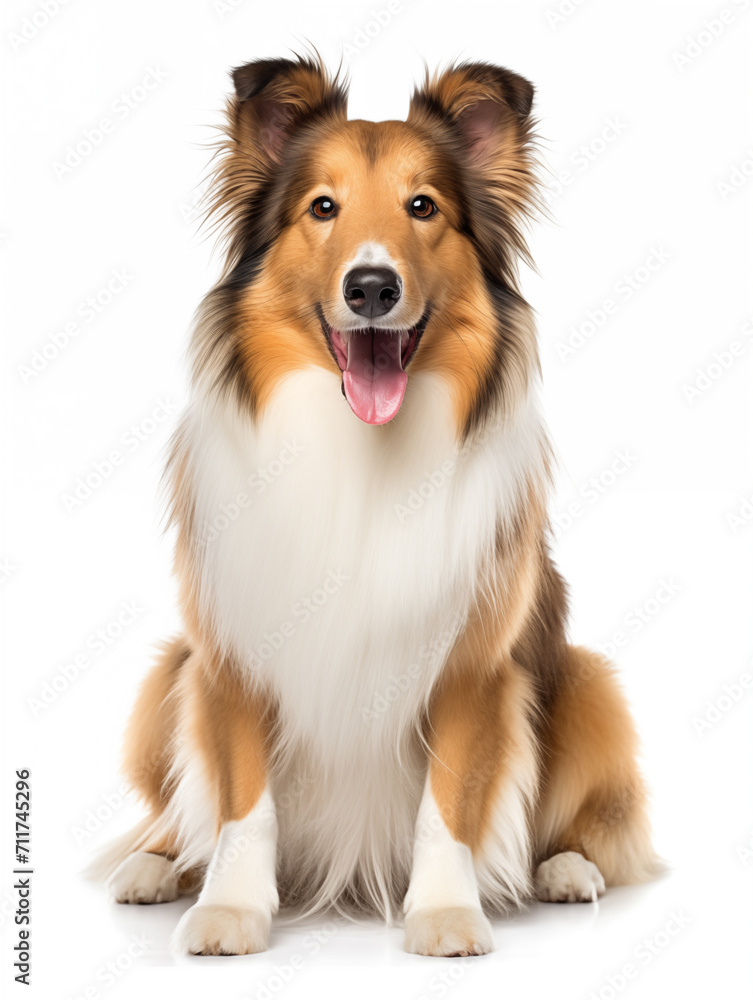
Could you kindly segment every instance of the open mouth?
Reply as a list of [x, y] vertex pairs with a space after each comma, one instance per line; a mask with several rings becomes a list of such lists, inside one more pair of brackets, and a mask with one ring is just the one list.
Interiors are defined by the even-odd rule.
[[366, 423], [377, 425], [390, 421], [397, 413], [402, 403], [407, 382], [406, 369], [416, 350], [429, 318], [428, 309], [415, 325], [407, 329], [393, 329], [372, 327], [342, 332], [331, 327], [325, 319], [321, 306], [317, 306], [320, 322], [330, 350], [343, 374], [343, 392], [354, 413]]

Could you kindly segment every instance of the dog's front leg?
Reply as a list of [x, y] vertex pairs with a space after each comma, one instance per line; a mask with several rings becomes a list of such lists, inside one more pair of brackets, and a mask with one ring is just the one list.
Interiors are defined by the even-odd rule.
[[491, 926], [481, 907], [477, 872], [487, 870], [489, 853], [498, 842], [505, 846], [497, 878], [508, 881], [511, 897], [529, 880], [526, 788], [520, 780], [521, 764], [528, 768], [531, 756], [525, 679], [513, 663], [493, 675], [479, 676], [468, 670], [444, 678], [429, 712], [429, 767], [416, 825], [412, 874], [405, 902], [405, 948], [412, 953], [437, 956], [478, 955], [494, 950]]
[[427, 777], [417, 821], [412, 871], [409, 889], [405, 901], [405, 949], [414, 954], [438, 956], [459, 956], [484, 954], [494, 949], [491, 925], [481, 909], [478, 885], [470, 847], [454, 837], [443, 817], [431, 787], [431, 773]]
[[250, 695], [232, 673], [223, 671], [212, 677], [204, 675], [199, 679], [194, 701], [197, 747], [216, 791], [218, 838], [197, 903], [184, 914], [173, 936], [173, 948], [181, 953], [221, 955], [249, 954], [267, 950], [272, 916], [277, 910], [279, 901], [276, 880], [277, 822], [275, 806], [267, 778], [269, 723], [268, 709], [262, 698]]

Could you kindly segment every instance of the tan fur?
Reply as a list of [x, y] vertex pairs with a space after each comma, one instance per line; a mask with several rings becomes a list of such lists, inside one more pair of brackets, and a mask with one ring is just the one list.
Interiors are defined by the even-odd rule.
[[[266, 245], [262, 268], [245, 285], [211, 292], [199, 329], [195, 371], [215, 391], [236, 391], [238, 403], [258, 419], [286, 374], [307, 366], [341, 374], [326, 345], [314, 303], [325, 313], [340, 294], [341, 267], [366, 240], [383, 244], [398, 265], [414, 324], [431, 304], [432, 316], [412, 369], [440, 374], [451, 389], [459, 445], [481, 432], [490, 413], [502, 420], [522, 397], [538, 366], [531, 314], [518, 295], [513, 260], [526, 254], [520, 227], [535, 198], [530, 135], [530, 85], [504, 70], [457, 68], [430, 79], [413, 100], [407, 123], [346, 121], [342, 88], [313, 64], [301, 64], [262, 87], [257, 64], [235, 71], [239, 97], [230, 102], [228, 134], [218, 174], [217, 216], [230, 220], [226, 278], [243, 265], [249, 239]], [[499, 532], [496, 550], [478, 585], [478, 600], [433, 692], [426, 717], [416, 720], [428, 743], [431, 790], [450, 833], [481, 858], [493, 834], [494, 805], [519, 778], [521, 759], [534, 778], [530, 835], [539, 861], [563, 851], [581, 852], [611, 884], [643, 880], [655, 870], [633, 723], [610, 666], [600, 657], [565, 642], [566, 593], [547, 550], [546, 480], [523, 483], [519, 510]], [[189, 469], [180, 432], [171, 457], [172, 519], [178, 530], [175, 564], [187, 637], [169, 644], [142, 688], [128, 727], [125, 771], [152, 814], [130, 846], [180, 859], [180, 832], [170, 827], [171, 770], [178, 727], [201, 762], [216, 800], [216, 828], [250, 812], [266, 785], [275, 745], [275, 705], [242, 679], [237, 665], [220, 658], [212, 622], [199, 612], [198, 548]], [[483, 191], [496, 221], [462, 218], [459, 203], [446, 196], [433, 149], [447, 138], [448, 122], [469, 147], [469, 188]], [[280, 167], [280, 125], [291, 131], [303, 121], [310, 146], [305, 171], [284, 203], [260, 200], [271, 170]], [[307, 211], [312, 199], [324, 194], [345, 206], [336, 228], [320, 223]], [[430, 225], [417, 224], [403, 209], [418, 192], [436, 199], [440, 212]], [[489, 260], [499, 257], [494, 278], [504, 289], [504, 316], [493, 294]], [[492, 138], [478, 139], [479, 124], [492, 115]], [[249, 237], [247, 205], [263, 220]], [[201, 872], [184, 872], [182, 886], [195, 885]], [[282, 212], [288, 223], [278, 233], [272, 223]]]
[[508, 663], [491, 678], [485, 679], [464, 674], [445, 677], [430, 711], [428, 740], [431, 752], [430, 765], [431, 787], [440, 812], [453, 837], [478, 852], [488, 831], [492, 805], [518, 752], [524, 751], [525, 709], [530, 682], [516, 664]]
[[[261, 278], [247, 289], [240, 307], [240, 351], [256, 401], [256, 414], [261, 414], [276, 386], [289, 373], [315, 364], [340, 375], [336, 364], [325, 347], [318, 318], [311, 310], [312, 301], [321, 301], [324, 311], [341, 296], [339, 263], [352, 259], [365, 239], [386, 246], [395, 260], [405, 285], [404, 299], [415, 323], [431, 301], [435, 319], [426, 334], [424, 349], [417, 354], [412, 370], [442, 373], [452, 387], [458, 428], [464, 427], [482, 382], [494, 362], [495, 320], [475, 256], [467, 240], [457, 232], [457, 207], [434, 188], [427, 141], [406, 123], [350, 121], [323, 128], [309, 170], [327, 181], [302, 190], [292, 209], [295, 220], [271, 249]], [[442, 212], [430, 226], [415, 223], [401, 208], [418, 191], [435, 198]], [[345, 208], [336, 229], [311, 218], [307, 210], [314, 197], [327, 192]], [[373, 162], [363, 154], [369, 148], [376, 150]], [[465, 292], [458, 301], [453, 290], [461, 286]]]
[[[644, 786], [635, 761], [637, 742], [633, 723], [609, 663], [601, 657], [579, 647], [564, 647], [566, 672], [540, 736], [541, 792], [531, 827], [539, 861], [563, 851], [577, 851], [597, 865], [609, 885], [643, 881], [657, 872], [658, 863], [650, 843]], [[490, 671], [483, 659], [474, 661], [485, 669], [464, 668], [453, 656], [432, 704], [426, 726], [432, 788], [440, 811], [453, 836], [479, 853], [488, 834], [491, 805], [504, 786], [507, 774], [525, 745], [531, 680], [512, 659]], [[192, 657], [179, 686], [194, 708], [196, 752], [207, 762], [218, 794], [217, 824], [245, 816], [264, 789], [273, 716], [263, 698], [251, 696], [230, 670], [210, 673], [197, 657]], [[128, 734], [128, 778], [159, 815], [166, 799], [164, 780], [168, 769], [178, 669], [185, 663], [186, 647], [176, 640], [149, 675], [136, 704]], [[480, 650], [485, 627], [490, 638], [499, 628], [487, 613], [478, 617], [474, 631], [476, 648]], [[177, 845], [164, 835], [143, 845], [142, 849], [174, 856]], [[190, 891], [199, 875], [188, 872], [183, 891]], [[462, 642], [472, 641], [468, 632]]]
[[546, 756], [541, 798], [536, 819], [536, 838], [539, 860], [564, 851], [576, 851], [597, 865], [608, 885], [645, 881], [657, 872], [659, 864], [650, 842], [646, 791], [636, 763], [637, 741], [634, 724], [611, 665], [601, 656], [580, 647], [567, 648], [566, 675], [541, 740]]
[[[478, 77], [463, 66], [426, 80], [424, 92], [414, 94], [407, 121], [372, 122], [347, 120], [343, 85], [328, 77], [320, 63], [308, 61], [284, 72], [259, 92], [255, 89], [271, 70], [254, 66], [235, 71], [239, 98], [229, 102], [226, 138], [220, 145], [211, 213], [217, 227], [226, 229], [227, 277], [242, 259], [250, 206], [255, 205], [256, 243], [270, 242], [262, 272], [242, 295], [233, 320], [238, 339], [218, 370], [213, 370], [211, 341], [200, 345], [196, 361], [216, 379], [237, 378], [243, 368], [244, 399], [256, 415], [262, 412], [280, 378], [311, 363], [340, 374], [324, 345], [313, 303], [320, 302], [326, 318], [331, 303], [340, 298], [340, 269], [365, 239], [385, 246], [396, 261], [404, 284], [403, 300], [416, 323], [430, 302], [434, 318], [426, 334], [426, 345], [412, 363], [415, 371], [430, 370], [449, 377], [460, 434], [474, 422], [474, 409], [498, 374], [498, 323], [482, 271], [495, 275], [501, 270], [509, 292], [507, 331], [507, 404], [524, 389], [537, 365], [535, 336], [526, 307], [516, 305], [517, 279], [514, 257], [527, 255], [521, 226], [536, 202], [535, 159], [532, 152], [531, 125], [520, 106], [530, 105], [530, 85], [504, 70], [502, 79]], [[469, 182], [483, 192], [491, 211], [473, 221], [485, 249], [482, 258], [468, 237], [469, 220], [454, 187], [448, 188], [446, 164], [436, 151], [448, 139], [425, 100], [444, 106], [446, 119], [468, 131], [474, 160]], [[269, 171], [279, 170], [279, 136], [269, 122], [290, 129], [304, 119], [308, 145], [304, 171], [291, 187], [284, 203], [260, 194]], [[343, 207], [335, 227], [315, 220], [307, 210], [313, 199], [325, 193]], [[434, 198], [440, 213], [427, 225], [410, 218], [403, 206], [419, 193]], [[493, 139], [482, 146], [474, 137], [473, 107], [494, 106]], [[271, 220], [284, 215], [288, 224], [277, 232]], [[504, 220], [504, 233], [496, 234], [494, 216]]]
[[123, 770], [131, 785], [138, 790], [147, 805], [159, 813], [164, 808], [169, 797], [168, 777], [172, 763], [170, 734], [175, 731], [178, 714], [178, 706], [173, 694], [181, 668], [191, 652], [185, 639], [178, 638], [165, 645], [157, 662], [144, 681], [133, 709], [124, 747]]
[[[216, 822], [218, 829], [225, 822], [242, 818], [254, 807], [266, 785], [270, 733], [273, 722], [272, 707], [258, 692], [252, 692], [232, 668], [218, 666], [212, 658], [191, 653], [184, 639], [177, 639], [167, 645], [143, 685], [133, 710], [125, 741], [124, 773], [152, 812], [153, 823], [148, 834], [138, 845], [145, 851], [177, 857], [181, 851], [174, 832], [159, 823], [171, 795], [170, 770], [173, 763], [174, 740], [180, 719], [190, 718], [190, 734], [195, 751], [202, 758], [217, 796]], [[195, 874], [188, 872], [183, 877], [190, 883], [195, 882]]]
[[270, 730], [273, 722], [271, 707], [259, 693], [251, 691], [232, 668], [196, 657], [191, 660], [190, 697], [192, 704], [193, 737], [197, 751], [206, 763], [212, 785], [216, 789], [218, 801], [217, 816], [218, 830], [226, 822], [243, 818], [255, 806], [267, 783]]

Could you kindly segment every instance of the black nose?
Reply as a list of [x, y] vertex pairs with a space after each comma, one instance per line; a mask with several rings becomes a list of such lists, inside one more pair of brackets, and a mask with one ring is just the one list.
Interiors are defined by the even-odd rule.
[[348, 272], [344, 278], [343, 289], [344, 297], [350, 309], [358, 315], [374, 318], [388, 313], [401, 297], [401, 282], [396, 272], [386, 267], [358, 267]]

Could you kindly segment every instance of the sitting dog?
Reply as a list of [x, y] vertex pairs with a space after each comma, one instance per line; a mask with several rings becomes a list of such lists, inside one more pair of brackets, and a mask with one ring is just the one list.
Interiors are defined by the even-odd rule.
[[127, 736], [125, 770], [150, 811], [138, 828], [109, 848], [96, 866], [119, 903], [161, 902], [201, 889], [174, 933], [177, 951], [198, 954], [243, 954], [264, 951], [279, 902], [305, 913], [328, 907], [392, 915], [404, 909], [406, 949], [421, 955], [477, 955], [494, 948], [488, 914], [536, 899], [594, 902], [607, 885], [644, 881], [656, 871], [632, 721], [610, 665], [599, 655], [567, 643], [565, 587], [549, 556], [547, 510], [553, 460], [537, 402], [539, 367], [533, 317], [518, 288], [517, 263], [528, 258], [522, 230], [537, 201], [531, 83], [508, 70], [481, 63], [460, 64], [430, 78], [413, 94], [406, 122], [348, 120], [345, 87], [314, 58], [257, 61], [237, 68], [214, 185], [213, 211], [225, 230], [226, 268], [198, 311], [192, 342], [192, 399], [174, 438], [168, 469], [184, 632], [165, 646], [135, 705]]

